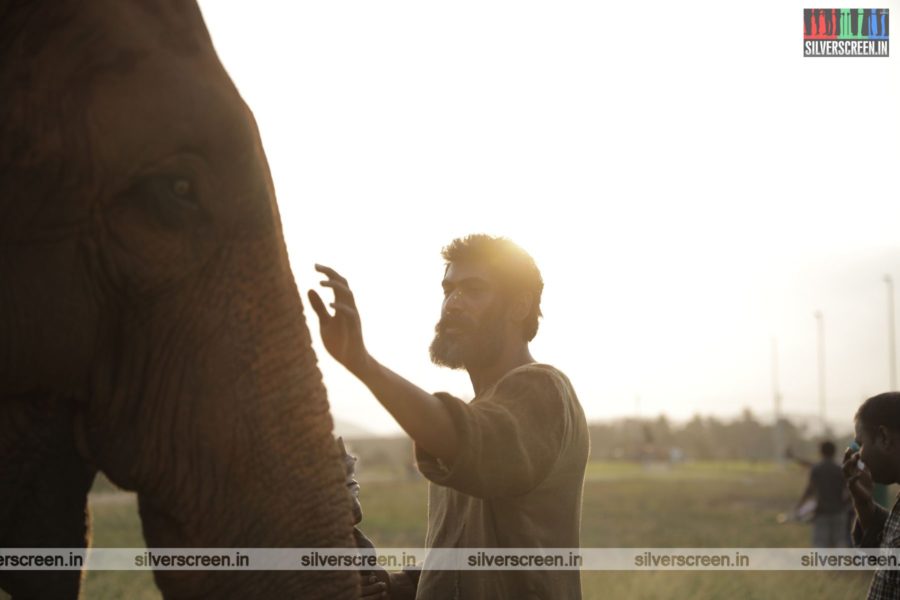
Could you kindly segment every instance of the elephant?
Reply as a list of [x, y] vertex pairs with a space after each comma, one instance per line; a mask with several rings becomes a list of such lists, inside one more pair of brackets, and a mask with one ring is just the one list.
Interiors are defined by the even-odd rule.
[[[137, 495], [143, 533], [148, 547], [353, 547], [352, 511], [323, 382], [288, 259], [271, 177], [254, 118], [218, 59], [196, 2], [181, 0], [0, 0], [0, 547], [87, 547], [86, 497], [97, 471]], [[357, 598], [360, 578], [354, 571], [159, 571], [153, 576], [164, 598]], [[82, 572], [0, 571], [0, 586], [15, 598], [78, 598]]]

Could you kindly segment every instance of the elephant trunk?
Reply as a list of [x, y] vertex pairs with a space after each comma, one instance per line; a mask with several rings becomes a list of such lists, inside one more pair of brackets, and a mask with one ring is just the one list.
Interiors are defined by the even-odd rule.
[[[351, 509], [341, 457], [337, 454], [325, 390], [282, 243], [277, 253], [268, 242], [238, 243], [225, 250], [211, 269], [215, 283], [200, 284], [181, 301], [185, 312], [188, 306], [204, 306], [199, 317], [173, 324], [152, 319], [128, 324], [129, 339], [150, 350], [107, 372], [118, 372], [123, 381], [114, 381], [98, 398], [135, 394], [133, 401], [109, 403], [96, 423], [117, 424], [107, 439], [97, 428], [92, 431], [92, 449], [113, 481], [138, 491], [145, 538], [149, 547], [353, 547]], [[356, 598], [359, 578], [353, 571], [200, 571], [188, 572], [158, 571], [155, 579], [166, 597], [269, 597], [259, 590], [270, 590], [272, 597]], [[162, 315], [179, 314], [172, 306], [162, 306]], [[186, 348], [191, 360], [175, 351]], [[148, 393], [161, 396], [147, 402]], [[137, 389], [126, 383], [139, 380]]]

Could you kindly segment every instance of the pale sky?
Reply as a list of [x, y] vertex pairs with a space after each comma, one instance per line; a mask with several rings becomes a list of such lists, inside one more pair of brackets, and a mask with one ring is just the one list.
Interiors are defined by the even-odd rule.
[[[302, 294], [320, 279], [312, 264], [328, 263], [348, 278], [357, 298], [367, 345], [377, 359], [427, 390], [473, 395], [466, 375], [433, 367], [426, 354], [441, 303], [441, 247], [455, 237], [476, 231], [508, 236], [532, 253], [545, 276], [544, 317], [531, 353], [570, 375], [589, 419], [662, 414], [681, 421], [697, 413], [731, 417], [746, 407], [763, 416], [772, 412], [772, 338], [777, 336], [783, 409], [791, 416], [818, 413], [815, 310], [823, 311], [826, 331], [827, 418], [838, 428], [848, 428], [860, 400], [889, 388], [885, 273], [900, 281], [900, 74], [896, 58], [804, 58], [802, 54], [803, 3], [792, 0], [745, 3], [652, 1], [635, 5], [602, 2], [386, 1], [307, 2], [210, 0], [200, 4], [221, 60], [257, 118], [275, 184], [293, 270]], [[306, 305], [334, 416], [381, 434], [400, 430], [367, 390], [332, 360], [318, 341], [318, 321]], [[900, 15], [900, 1], [878, 3]]]

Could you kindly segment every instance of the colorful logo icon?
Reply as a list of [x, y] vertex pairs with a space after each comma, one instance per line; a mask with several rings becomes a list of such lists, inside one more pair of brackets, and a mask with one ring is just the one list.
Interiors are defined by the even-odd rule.
[[849, 56], [856, 57], [866, 56], [883, 57], [889, 56], [889, 9], [838, 8], [832, 9], [809, 8], [804, 10], [804, 56], [809, 57]]

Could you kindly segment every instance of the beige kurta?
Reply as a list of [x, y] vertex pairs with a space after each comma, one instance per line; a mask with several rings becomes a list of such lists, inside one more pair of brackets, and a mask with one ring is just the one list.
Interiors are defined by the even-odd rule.
[[[426, 547], [578, 548], [583, 483], [590, 442], [584, 414], [568, 378], [550, 365], [532, 364], [516, 368], [468, 404], [445, 393], [436, 394], [450, 410], [460, 439], [459, 456], [449, 469], [417, 446], [416, 457], [420, 471], [430, 480]], [[477, 600], [530, 599], [565, 600], [581, 598], [579, 571], [554, 570], [509, 571], [425, 571], [421, 573], [416, 600]]]

